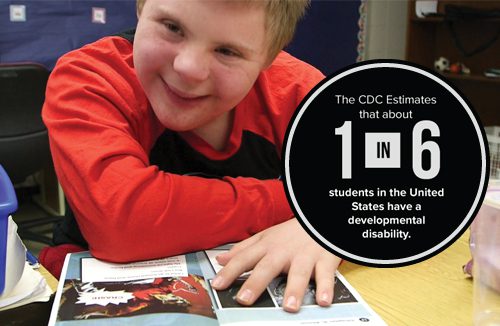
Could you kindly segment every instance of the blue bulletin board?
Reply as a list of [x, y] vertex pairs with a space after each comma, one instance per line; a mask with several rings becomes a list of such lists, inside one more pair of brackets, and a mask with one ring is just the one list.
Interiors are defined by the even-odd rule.
[[[111, 35], [136, 26], [137, 20], [134, 0], [0, 0], [0, 62], [15, 62], [32, 61], [40, 63], [52, 69], [57, 59], [63, 54], [105, 36]], [[286, 50], [319, 68], [323, 73], [328, 74], [347, 65], [355, 62], [358, 55], [359, 9], [361, 0], [347, 0], [339, 1], [313, 0], [305, 19], [299, 24], [295, 38]]]
[[360, 20], [360, 10], [362, 4], [362, 0], [312, 0], [311, 5], [304, 19], [299, 23], [294, 40], [286, 49], [290, 53], [299, 58], [310, 63], [327, 75], [345, 66], [355, 63], [359, 55], [359, 43], [360, 33], [365, 32], [359, 29], [363, 26], [362, 16]]
[[0, 62], [11, 62], [34, 61], [45, 65], [51, 70], [55, 64], [56, 60], [63, 54], [105, 36], [114, 34], [136, 26], [137, 20], [134, 0], [119, 1], [113, 0], [20, 0], [13, 1], [0, 0]]

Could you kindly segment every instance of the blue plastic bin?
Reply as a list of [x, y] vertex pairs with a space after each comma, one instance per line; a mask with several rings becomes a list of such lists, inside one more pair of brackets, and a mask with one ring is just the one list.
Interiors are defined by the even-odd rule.
[[0, 294], [2, 294], [5, 288], [6, 260], [7, 239], [8, 229], [8, 217], [17, 210], [18, 204], [14, 188], [4, 168], [0, 164]]

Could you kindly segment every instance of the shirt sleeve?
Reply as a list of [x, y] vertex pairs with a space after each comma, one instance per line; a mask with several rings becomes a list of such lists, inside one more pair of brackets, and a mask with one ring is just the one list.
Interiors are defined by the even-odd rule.
[[124, 262], [157, 258], [213, 247], [227, 242], [238, 241], [262, 230], [291, 218], [293, 214], [287, 202], [282, 182], [275, 180], [264, 181], [251, 178], [224, 178], [220, 180], [178, 175], [166, 173], [149, 164], [148, 153], [154, 141], [162, 130], [147, 107], [147, 101], [130, 65], [120, 61], [104, 63], [94, 58], [98, 56], [92, 48], [85, 51], [77, 51], [62, 58], [52, 73], [47, 86], [46, 99], [42, 115], [48, 129], [52, 155], [57, 175], [93, 255], [98, 258], [116, 262]]

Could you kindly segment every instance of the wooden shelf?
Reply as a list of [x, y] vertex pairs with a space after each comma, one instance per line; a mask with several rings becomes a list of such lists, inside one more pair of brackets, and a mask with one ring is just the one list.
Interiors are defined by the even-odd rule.
[[415, 17], [411, 17], [410, 20], [411, 22], [422, 23], [440, 23], [444, 22], [444, 18], [442, 17], [429, 17], [423, 18]]
[[[432, 16], [421, 18], [416, 16], [412, 16], [411, 18], [410, 16], [410, 21], [417, 23], [431, 23], [438, 24], [447, 22], [447, 21], [444, 16]], [[480, 22], [489, 23], [500, 23], [500, 17], [496, 18], [482, 18], [468, 21], [468, 23], [482, 23]]]
[[462, 74], [442, 73], [442, 75], [448, 79], [453, 80], [459, 80], [475, 82], [494, 83], [500, 83], [500, 78], [488, 77], [480, 75], [471, 74], [471, 75]]
[[[457, 87], [468, 99], [479, 115], [484, 125], [500, 125], [500, 78], [486, 77], [482, 73], [489, 68], [500, 67], [499, 52], [500, 54], [500, 38], [492, 43], [488, 48], [473, 55], [468, 54], [494, 39], [500, 25], [500, 18], [494, 18], [460, 21], [455, 23], [452, 32], [444, 17], [436, 16], [420, 18], [415, 15], [415, 0], [411, 0], [408, 7], [408, 19], [406, 59], [411, 62], [433, 69], [434, 61], [441, 56], [448, 58], [451, 63], [461, 62], [471, 70], [472, 75], [444, 73], [442, 75]], [[465, 6], [483, 10], [500, 10], [500, 0], [491, 1], [487, 0], [478, 1], [460, 0], [440, 0], [438, 4], [438, 13], [444, 13], [446, 3]], [[462, 45], [462, 51], [457, 45], [457, 41]]]
[[[431, 16], [429, 17], [422, 18], [416, 17], [411, 17], [410, 20], [411, 22], [422, 23], [442, 23], [447, 22], [445, 18], [441, 16]], [[479, 19], [472, 21], [472, 20], [468, 22], [474, 22], [479, 23], [483, 22], [484, 23], [500, 23], [500, 18], [482, 18], [484, 19]]]

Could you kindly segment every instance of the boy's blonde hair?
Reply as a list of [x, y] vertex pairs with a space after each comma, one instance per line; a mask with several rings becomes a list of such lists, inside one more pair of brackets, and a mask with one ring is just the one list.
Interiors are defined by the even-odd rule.
[[[252, 5], [257, 5], [264, 6], [266, 17], [267, 44], [269, 53], [268, 52], [270, 60], [273, 60], [284, 47], [290, 43], [293, 38], [298, 21], [303, 17], [308, 6], [309, 6], [310, 0], [228, 0], [237, 3], [244, 3]], [[140, 14], [146, 0], [137, 0], [137, 13]]]

